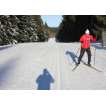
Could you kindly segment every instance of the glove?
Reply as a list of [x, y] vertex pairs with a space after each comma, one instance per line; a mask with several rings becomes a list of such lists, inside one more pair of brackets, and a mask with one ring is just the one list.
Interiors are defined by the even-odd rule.
[[84, 41], [81, 41], [82, 44]]
[[97, 35], [94, 37], [97, 38]]

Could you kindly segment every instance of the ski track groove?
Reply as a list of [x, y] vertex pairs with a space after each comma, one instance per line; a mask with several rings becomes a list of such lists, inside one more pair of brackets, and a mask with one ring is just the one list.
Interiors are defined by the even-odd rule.
[[[23, 89], [25, 88], [21, 88], [20, 85], [22, 85], [24, 81], [25, 84], [25, 81], [23, 80], [30, 78], [31, 76], [30, 72], [26, 73], [28, 72], [26, 72], [25, 76], [20, 77], [20, 80], [18, 84], [17, 82], [17, 88], [20, 87], [19, 89]], [[35, 58], [40, 56], [41, 54], [42, 58], [44, 56], [48, 54], [46, 53], [50, 50], [48, 49], [51, 48], [50, 44], [47, 50], [46, 48], [46, 52], [42, 47], [43, 47], [45, 46], [40, 46], [40, 48], [36, 50], [39, 50], [38, 51], [40, 50], [43, 51], [39, 53]], [[21, 46], [22, 49], [20, 50], [19, 55], [20, 53], [21, 55], [24, 48], [25, 52], [28, 47], [26, 49], [25, 46], [23, 44], [18, 46]], [[24, 60], [25, 58], [29, 58], [30, 56], [29, 57], [28, 53], [24, 55], [23, 55], [21, 59]], [[32, 50], [29, 52], [33, 54], [35, 51], [35, 50]], [[33, 61], [32, 64], [34, 62], [34, 58], [32, 61]], [[22, 66], [25, 65], [24, 63]], [[22, 64], [24, 62], [23, 60]], [[26, 74], [30, 73], [29, 74], [29, 75]], [[12, 88], [15, 89], [15, 87]], [[26, 64], [28, 63], [27, 61]], [[29, 43], [30, 46], [29, 47], [31, 46]], [[39, 54], [40, 54], [40, 55], [39, 56]], [[44, 55], [43, 56], [43, 54], [44, 54]], [[16, 54], [16, 56], [17, 56], [17, 55]], [[31, 61], [30, 60], [30, 62], [31, 62]], [[9, 86], [10, 86], [10, 85], [9, 84]], [[6, 89], [7, 89], [7, 88], [6, 87]], [[8, 89], [9, 89], [9, 88], [8, 87]]]
[[[54, 76], [56, 71], [55, 69], [55, 61], [52, 60], [57, 60], [55, 59], [55, 56], [54, 56], [56, 52], [55, 52], [56, 50], [55, 50], [56, 49], [55, 46], [56, 46], [56, 44], [52, 44], [51, 42], [49, 47], [48, 50], [46, 50], [47, 52], [45, 53], [45, 55], [43, 55], [42, 57], [39, 57], [43, 59], [43, 61], [41, 61], [41, 64], [44, 64], [46, 62], [49, 63], [48, 67], [49, 66], [48, 71], [49, 71], [49, 73], [52, 73], [53, 79], [54, 79]], [[52, 54], [52, 56], [50, 57], [50, 62], [47, 62], [46, 59], [47, 58], [48, 54]], [[55, 89], [55, 83], [52, 84], [51, 89]], [[46, 79], [45, 87], [47, 82], [48, 78]], [[53, 67], [53, 70], [52, 67]], [[54, 64], [53, 63], [54, 63]], [[54, 67], [53, 66], [54, 66]], [[51, 71], [52, 70], [52, 71]]]
[[[53, 50], [51, 61], [49, 67], [48, 71], [49, 70], [50, 71], [51, 70], [52, 62], [54, 54], [54, 51], [55, 47]], [[47, 76], [46, 81], [46, 82], [44, 86], [45, 86], [46, 86], [48, 78]], [[51, 46], [48, 50], [49, 52], [50, 48], [52, 48]], [[53, 46], [54, 48], [54, 45]], [[47, 54], [46, 53], [46, 55], [47, 55]], [[44, 88], [45, 88], [46, 87], [44, 87]]]
[[59, 53], [58, 48], [59, 50], [58, 45], [60, 44], [55, 44], [55, 50], [54, 63], [54, 68], [53, 69], [55, 70], [54, 77], [55, 81], [54, 86], [54, 90], [56, 90], [58, 85], [58, 91], [61, 87], [58, 83], [60, 82], [60, 79], [58, 78], [59, 74], [59, 70], [60, 66], [59, 68], [60, 63], [59, 65], [57, 59], [59, 59], [58, 56], [59, 58]]
[[[61, 53], [62, 56], [61, 57], [62, 57], [63, 61], [62, 61], [63, 62], [63, 66], [64, 66], [64, 77], [65, 77], [65, 82], [66, 82], [66, 89], [69, 89], [70, 88], [70, 84], [69, 83], [70, 82], [69, 77], [71, 77], [72, 75], [71, 71], [66, 71], [67, 68], [66, 68], [66, 65], [68, 66], [69, 68], [68, 68], [70, 70], [70, 67], [69, 67], [70, 65], [68, 65], [68, 60], [66, 55], [66, 52], [67, 50], [66, 49], [67, 47], [66, 48], [67, 44], [63, 45], [61, 44], [62, 45], [61, 48], [62, 50], [64, 50], [65, 53], [64, 54], [65, 55], [63, 60], [63, 55], [62, 55], [62, 52]], [[71, 49], [70, 47], [68, 50]], [[64, 63], [64, 60], [66, 63]], [[71, 61], [72, 61], [72, 58]], [[65, 64], [67, 64], [65, 65]], [[66, 58], [65, 57], [66, 57]], [[68, 76], [67, 75], [68, 75]]]
[[56, 43], [54, 46], [54, 50], [53, 51], [54, 53], [53, 58], [54, 56], [53, 60], [55, 61], [52, 61], [53, 65], [51, 66], [53, 67], [52, 74], [54, 81], [53, 85], [52, 83], [51, 86], [51, 90], [55, 90], [55, 83], [56, 85], [55, 81], [56, 77], [55, 78], [56, 68], [56, 62], [55, 64], [56, 60], [56, 50], [55, 45], [57, 47]]
[[[63, 88], [65, 86], [65, 88], [63, 89], [67, 90], [69, 86], [69, 84], [67, 80], [69, 79], [67, 79], [68, 77], [66, 73], [66, 69], [67, 69], [64, 61], [65, 59], [63, 57], [63, 53], [61, 49], [61, 46], [60, 49], [62, 61], [63, 64], [62, 63], [63, 68], [62, 69], [63, 73], [62, 71], [62, 76], [64, 76], [62, 79], [63, 82], [64, 79], [63, 78], [65, 77], [65, 85], [63, 83]], [[64, 71], [63, 69], [64, 67]], [[61, 45], [61, 44], [60, 43], [60, 45]], [[65, 54], [64, 53], [64, 55], [65, 55]]]
[[[93, 75], [95, 77], [93, 74], [93, 70], [94, 71], [93, 69], [89, 70], [90, 72], [89, 78], [88, 76], [82, 87], [76, 89], [80, 89], [84, 90], [87, 84], [89, 83], [91, 77], [92, 79]], [[95, 83], [99, 83], [99, 79], [98, 81]], [[64, 47], [63, 50], [65, 50]], [[65, 46], [65, 48], [66, 48], [66, 47]], [[68, 60], [69, 60], [69, 59], [68, 58]], [[95, 71], [95, 73], [96, 73], [96, 72]], [[97, 73], [98, 73], [98, 72], [97, 71]], [[71, 75], [70, 76], [71, 78]]]
[[[4, 60], [0, 62], [0, 63], [4, 68], [5, 63], [7, 63], [16, 57], [19, 59], [17, 60], [11, 64], [10, 65], [9, 67], [11, 67], [14, 69], [8, 69], [7, 73], [2, 77], [4, 79], [0, 80], [0, 89], [35, 89], [37, 88], [37, 84], [34, 85], [33, 78], [35, 81], [35, 75], [36, 77], [36, 78], [41, 74], [43, 69], [46, 68], [48, 69], [49, 73], [53, 76], [54, 82], [50, 87], [52, 91], [53, 90], [58, 89], [58, 90], [77, 89], [83, 90], [90, 89], [106, 89], [106, 82], [105, 59], [106, 61], [105, 52], [106, 50], [102, 50], [97, 49], [96, 54], [96, 55], [98, 58], [96, 61], [97, 70], [98, 69], [104, 69], [103, 73], [102, 71], [101, 73], [89, 68], [90, 67], [84, 67], [81, 63], [81, 67], [77, 67], [79, 68], [73, 72], [70, 70], [73, 68], [68, 67], [70, 64], [72, 60], [72, 59], [68, 53], [68, 58], [66, 54], [67, 51], [71, 52], [75, 54], [80, 46], [80, 43], [63, 43], [65, 44], [61, 43], [36, 43], [34, 46], [34, 43], [24, 43], [22, 44], [18, 44], [14, 46], [9, 48], [7, 51], [8, 51], [10, 55], [7, 55], [6, 49], [0, 51], [1, 60]], [[86, 53], [83, 57], [84, 62], [87, 62], [87, 56]], [[92, 54], [94, 54], [95, 50], [94, 51], [95, 47], [93, 46], [92, 45], [91, 50]], [[18, 69], [12, 66], [14, 65], [18, 65], [20, 66]], [[46, 82], [44, 86], [45, 87], [47, 83], [48, 77], [46, 78]], [[92, 62], [93, 64], [94, 55], [92, 57]], [[99, 61], [103, 63], [99, 65]], [[80, 51], [77, 55], [77, 58], [80, 53]], [[103, 55], [101, 52], [103, 51]], [[35, 71], [35, 67], [36, 65], [36, 69]], [[86, 69], [81, 69], [83, 68], [84, 68]], [[14, 53], [13, 51], [14, 49]]]
[[[41, 58], [43, 61], [39, 61], [37, 62], [38, 66], [37, 64], [38, 68], [39, 70], [39, 66], [40, 67], [42, 66], [38, 64], [41, 64], [45, 67], [43, 68], [47, 68], [48, 72], [51, 73], [51, 67], [54, 53], [54, 49], [50, 49], [55, 47], [54, 46], [52, 43], [50, 43], [48, 49], [47, 46], [45, 51], [44, 48], [42, 49], [46, 52], [45, 53], [43, 52], [43, 55], [40, 55], [39, 58]], [[52, 56], [50, 57], [52, 57], [50, 61], [51, 62], [47, 62], [50, 60], [47, 60], [47, 56], [50, 54], [52, 54]], [[44, 89], [47, 83], [47, 79], [48, 79], [47, 77], [45, 82]], [[48, 66], [43, 64], [47, 63], [48, 65]], [[37, 74], [37, 75], [38, 76], [40, 73]], [[49, 69], [48, 67], [49, 65]], [[53, 52], [52, 53], [52, 51], [53, 51]], [[40, 56], [41, 56], [42, 57], [40, 57]]]
[[62, 84], [61, 86], [62, 82], [61, 83], [62, 80], [61, 76], [61, 72], [60, 69], [61, 71], [60, 62], [60, 53], [59, 42], [58, 45], [58, 90], [62, 90]]

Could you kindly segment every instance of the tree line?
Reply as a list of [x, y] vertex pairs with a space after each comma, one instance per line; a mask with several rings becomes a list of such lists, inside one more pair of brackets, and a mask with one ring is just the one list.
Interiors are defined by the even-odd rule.
[[84, 34], [86, 29], [88, 29], [90, 30], [90, 34], [94, 37], [96, 36], [94, 35], [98, 35], [98, 39], [101, 39], [102, 34], [103, 33], [101, 32], [106, 30], [106, 16], [104, 15], [62, 15], [63, 19], [59, 26], [60, 27], [49, 27], [46, 22], [43, 25], [43, 20], [42, 20], [40, 15], [0, 15], [0, 45], [4, 45], [16, 43], [34, 42], [42, 42], [49, 41], [47, 40], [51, 37], [57, 36], [55, 37], [61, 42], [72, 42], [79, 41], [80, 37]]
[[62, 15], [63, 19], [59, 26], [57, 30], [56, 37], [60, 42], [72, 42], [79, 41], [80, 37], [84, 34], [85, 34], [86, 29], [89, 29], [90, 30], [90, 34], [94, 37], [96, 36], [94, 35], [98, 35], [98, 39], [101, 39], [102, 35], [102, 31], [106, 31], [106, 16], [104, 15], [63, 15], [63, 17]]
[[55, 37], [57, 32], [58, 27], [49, 27], [50, 33], [50, 37]]
[[59, 27], [49, 27], [49, 29], [52, 33], [56, 33], [58, 28]]
[[40, 15], [0, 15], [0, 45], [4, 45], [16, 43], [34, 42], [44, 42], [48, 40], [50, 33], [50, 31], [47, 24], [43, 24], [43, 22]]

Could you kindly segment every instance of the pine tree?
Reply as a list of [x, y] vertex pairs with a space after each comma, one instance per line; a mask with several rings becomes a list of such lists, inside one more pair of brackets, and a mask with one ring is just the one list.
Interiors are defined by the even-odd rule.
[[17, 24], [19, 31], [18, 41], [23, 43], [26, 42], [30, 41], [29, 37], [28, 36], [27, 29], [28, 31], [28, 25], [27, 27], [28, 23], [27, 18], [29, 18], [25, 15], [18, 15], [17, 17], [19, 20], [18, 24]]
[[[19, 23], [19, 19], [14, 15], [9, 15], [9, 22], [11, 25], [11, 30], [10, 28], [11, 33], [10, 32], [6, 32], [11, 34], [13, 35], [13, 36], [12, 40], [14, 41], [10, 43], [16, 43], [17, 41], [18, 44], [18, 39], [17, 39], [19, 35], [18, 31], [19, 31], [18, 27], [17, 26], [18, 21]], [[14, 42], [15, 40], [16, 42]]]
[[28, 29], [27, 29], [29, 40], [30, 38], [30, 42], [35, 42], [36, 41], [37, 31], [36, 32], [37, 28], [37, 25], [35, 21], [34, 20], [34, 16], [32, 15], [31, 15], [27, 16], [28, 25], [27, 23]]
[[90, 31], [90, 33], [94, 38], [97, 33], [99, 40], [101, 37], [101, 32], [106, 30], [106, 17], [105, 15], [103, 16], [86, 15], [63, 15], [63, 19], [61, 23], [58, 28], [58, 32], [56, 37], [62, 42], [79, 41], [80, 37], [84, 34], [86, 29], [89, 29]]
[[48, 41], [50, 33], [49, 28], [45, 20], [45, 26], [44, 24], [45, 32], [44, 30], [45, 36], [45, 41]]
[[[63, 19], [59, 27], [58, 35], [57, 38], [59, 39], [59, 41], [61, 41], [61, 42], [69, 42], [69, 41], [73, 41], [74, 40], [74, 37], [73, 37], [75, 34], [74, 33], [75, 16], [70, 16], [70, 15], [63, 15]], [[73, 39], [72, 39], [73, 38]]]
[[35, 23], [36, 21], [37, 27], [37, 38], [38, 36], [37, 41], [40, 42], [45, 41], [44, 32], [44, 27], [43, 22], [40, 15], [35, 15], [34, 18]]
[[40, 15], [1, 15], [0, 18], [0, 45], [3, 45], [16, 43], [33, 42], [42, 42], [46, 40], [50, 37], [50, 32], [52, 32], [53, 36], [55, 36], [57, 29], [56, 27], [52, 27], [50, 28], [47, 24], [46, 22], [44, 25]]
[[11, 44], [13, 41], [13, 35], [11, 31], [11, 23], [9, 21], [9, 16], [7, 15], [2, 15], [0, 16], [1, 26], [2, 26], [0, 30], [1, 34], [1, 36], [2, 40], [1, 45]]
[[101, 39], [102, 35], [102, 31], [106, 31], [106, 16], [102, 15], [96, 15], [94, 16], [95, 22], [94, 20], [95, 24], [94, 22], [94, 28], [92, 30], [95, 35], [98, 35], [98, 39]]

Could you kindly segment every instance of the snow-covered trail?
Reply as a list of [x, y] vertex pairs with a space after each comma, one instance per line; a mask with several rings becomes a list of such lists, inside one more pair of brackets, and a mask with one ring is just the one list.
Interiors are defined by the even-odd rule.
[[[106, 89], [106, 66], [105, 68], [106, 62], [106, 49], [103, 49], [97, 48], [96, 53], [96, 63], [95, 67], [104, 72], [98, 72], [84, 65], [83, 66], [83, 62], [87, 62], [87, 54], [85, 53], [80, 66], [73, 72], [71, 70], [74, 68], [78, 58], [80, 52], [78, 52], [76, 59], [73, 63], [72, 67], [70, 67], [73, 58], [77, 51], [80, 46], [80, 43], [51, 43], [47, 42], [49, 43], [27, 43], [19, 44], [11, 46], [6, 46], [0, 47], [0, 89], [3, 90], [7, 89], [10, 90], [14, 90], [12, 89], [19, 90], [39, 90], [41, 89], [52, 90], [99, 90]], [[94, 52], [95, 50], [93, 42], [91, 45], [92, 56], [92, 60], [91, 64], [93, 64], [94, 60]]]

